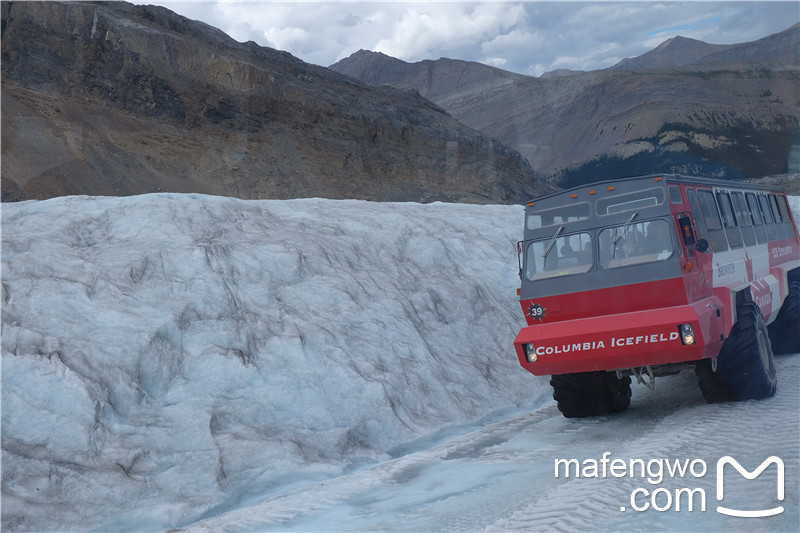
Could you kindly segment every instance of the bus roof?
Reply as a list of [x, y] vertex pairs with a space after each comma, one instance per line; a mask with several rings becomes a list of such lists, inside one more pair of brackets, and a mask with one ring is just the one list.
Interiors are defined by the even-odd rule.
[[703, 177], [689, 176], [677, 174], [650, 174], [645, 175], [605, 180], [582, 185], [534, 198], [528, 203], [588, 189], [592, 189], [611, 186], [619, 186], [631, 182], [640, 180], [662, 178], [662, 182], [713, 186], [723, 188], [759, 191], [784, 192], [782, 188], [778, 187], [767, 187], [748, 182], [740, 181], [733, 181]]

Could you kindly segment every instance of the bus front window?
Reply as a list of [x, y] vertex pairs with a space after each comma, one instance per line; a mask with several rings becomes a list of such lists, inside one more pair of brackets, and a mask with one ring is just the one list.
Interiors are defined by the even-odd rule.
[[674, 247], [668, 221], [660, 219], [644, 222], [640, 222], [623, 226], [617, 226], [601, 230], [598, 236], [600, 266], [606, 269], [610, 269], [644, 263], [668, 260], [673, 255]]
[[586, 232], [563, 236], [556, 235], [552, 238], [535, 241], [528, 246], [526, 254], [526, 277], [530, 280], [537, 280], [560, 276], [589, 272], [593, 264], [592, 239], [590, 234]]

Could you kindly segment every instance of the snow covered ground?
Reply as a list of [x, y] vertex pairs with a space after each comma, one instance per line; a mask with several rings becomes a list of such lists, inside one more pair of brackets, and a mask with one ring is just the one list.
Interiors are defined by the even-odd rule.
[[[514, 292], [518, 285], [515, 244], [521, 233], [523, 210], [518, 206], [429, 205], [319, 200], [249, 201], [194, 195], [162, 194], [123, 198], [72, 197], [2, 205], [2, 527], [4, 531], [157, 531], [167, 528], [195, 531], [366, 531], [653, 530], [798, 531], [800, 523], [800, 357], [778, 357], [779, 390], [774, 399], [714, 406], [704, 403], [691, 372], [657, 380], [655, 391], [635, 385], [631, 408], [619, 416], [567, 421], [557, 412], [546, 378], [532, 376], [518, 366], [511, 342], [524, 321]], [[771, 455], [782, 459], [785, 470], [785, 497], [780, 501], [776, 466], [751, 481], [727, 467], [724, 505], [738, 509], [785, 508], [769, 518], [734, 518], [717, 512], [717, 461], [728, 454], [750, 473]], [[555, 460], [600, 461], [604, 456], [631, 465], [637, 458], [648, 469], [623, 476], [555, 476]], [[693, 467], [682, 476], [658, 475], [658, 466], [678, 459]], [[691, 511], [682, 489], [696, 490]]]

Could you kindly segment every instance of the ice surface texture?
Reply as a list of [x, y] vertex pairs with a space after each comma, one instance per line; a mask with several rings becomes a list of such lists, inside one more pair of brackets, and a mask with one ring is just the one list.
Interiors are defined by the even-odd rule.
[[500, 408], [528, 403], [547, 386], [519, 368], [511, 342], [524, 321], [514, 294], [518, 284], [515, 245], [522, 223], [523, 207], [310, 200], [246, 201], [206, 196], [161, 194], [122, 198], [70, 197], [2, 206], [2, 329], [3, 529], [87, 529], [118, 519], [113, 527], [159, 528], [180, 523], [214, 506], [300, 478], [324, 479], [389, 457], [394, 447], [446, 426], [474, 421]]

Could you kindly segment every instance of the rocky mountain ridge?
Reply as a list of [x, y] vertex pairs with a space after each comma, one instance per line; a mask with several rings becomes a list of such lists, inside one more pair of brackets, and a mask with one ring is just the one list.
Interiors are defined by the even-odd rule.
[[672, 68], [691, 64], [729, 49], [735, 45], [716, 45], [693, 39], [679, 36], [667, 40], [654, 49], [637, 57], [624, 59], [610, 69], [637, 69]]
[[444, 108], [456, 118], [520, 151], [538, 173], [565, 187], [606, 178], [655, 172], [677, 172], [737, 179], [800, 171], [800, 125], [797, 111], [800, 101], [800, 23], [783, 32], [753, 42], [734, 45], [712, 45], [685, 38], [674, 38], [638, 58], [627, 59], [609, 69], [589, 72], [562, 72], [533, 78], [474, 63], [444, 59], [410, 64], [372, 52], [360, 51], [329, 67], [367, 83], [413, 89]]
[[238, 43], [216, 28], [180, 16], [164, 8], [116, 2], [2, 2], [2, 184], [3, 200], [38, 199], [71, 194], [126, 195], [158, 191], [203, 193], [248, 198], [328, 197], [375, 200], [516, 203], [554, 188], [538, 179], [525, 159], [509, 147], [456, 121], [438, 106], [412, 92], [388, 87], [373, 87], [279, 51], [248, 43]]

